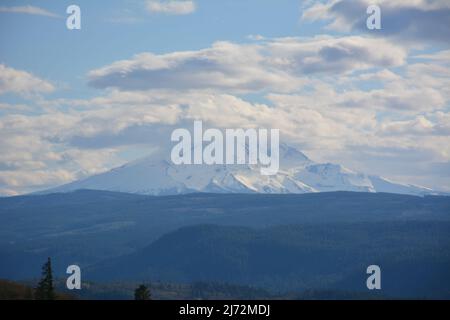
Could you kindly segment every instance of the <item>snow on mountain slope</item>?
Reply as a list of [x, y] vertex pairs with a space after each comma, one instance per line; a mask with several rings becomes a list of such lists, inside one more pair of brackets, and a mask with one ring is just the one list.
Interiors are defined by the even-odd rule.
[[153, 195], [160, 195], [181, 194], [195, 192], [228, 193], [297, 193], [339, 191], [374, 192], [385, 192], [417, 195], [432, 194], [432, 190], [417, 186], [395, 183], [381, 177], [368, 175], [352, 171], [337, 164], [325, 163], [316, 163], [294, 148], [281, 143], [280, 148], [280, 169], [277, 175], [271, 176], [261, 175], [258, 165], [175, 165], [169, 160], [162, 160], [157, 157], [148, 157], [125, 165], [101, 174], [45, 191], [43, 193], [56, 192], [67, 192], [82, 189], [104, 190]]
[[376, 176], [369, 176], [370, 179], [376, 191], [389, 193], [410, 194], [422, 195], [429, 194], [435, 194], [432, 189], [422, 187], [408, 184], [401, 184], [390, 181], [387, 179]]
[[354, 172], [341, 166], [336, 164], [327, 163], [325, 164], [315, 164], [309, 165], [304, 168], [293, 173], [294, 178], [303, 182], [318, 191], [338, 191], [342, 190], [349, 191], [372, 192], [376, 192], [369, 178], [363, 174]]

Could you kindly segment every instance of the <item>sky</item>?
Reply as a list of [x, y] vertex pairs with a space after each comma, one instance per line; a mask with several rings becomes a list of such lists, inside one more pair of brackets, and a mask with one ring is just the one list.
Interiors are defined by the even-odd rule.
[[[27, 193], [52, 187], [99, 173], [170, 146], [170, 131], [179, 127], [191, 127], [194, 120], [203, 120], [206, 126], [217, 128], [280, 128], [280, 141], [296, 146], [315, 161], [338, 163], [354, 170], [383, 176], [395, 181], [420, 185], [443, 191], [450, 191], [450, 2], [445, 0], [333, 0], [315, 1], [267, 0], [221, 0], [37, 1], [18, 1], [2, 0], [0, 4], [0, 195], [5, 196]], [[74, 3], [81, 8], [81, 30], [68, 30], [66, 8]], [[375, 3], [381, 8], [381, 30], [368, 30], [366, 8]]]

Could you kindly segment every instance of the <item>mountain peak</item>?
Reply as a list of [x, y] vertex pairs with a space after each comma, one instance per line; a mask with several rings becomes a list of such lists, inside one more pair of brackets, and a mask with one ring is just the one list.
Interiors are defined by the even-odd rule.
[[313, 163], [304, 153], [295, 148], [284, 143], [280, 143], [280, 166], [283, 168], [290, 168], [302, 166]]
[[386, 179], [352, 171], [338, 164], [330, 163], [317, 163], [309, 159], [304, 153], [282, 142], [280, 146], [280, 170], [276, 175], [270, 176], [261, 175], [257, 165], [175, 165], [160, 153], [134, 161], [104, 173], [93, 176], [52, 189], [44, 191], [44, 193], [73, 191], [80, 189], [104, 190], [153, 195], [182, 194], [196, 192], [223, 193], [300, 193], [334, 191], [379, 192], [386, 192], [418, 195], [431, 194], [432, 190], [416, 186], [394, 183]]

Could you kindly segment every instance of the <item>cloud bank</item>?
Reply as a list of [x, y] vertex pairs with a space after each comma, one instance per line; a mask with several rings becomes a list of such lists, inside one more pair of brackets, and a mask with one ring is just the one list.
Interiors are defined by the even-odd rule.
[[276, 39], [259, 44], [237, 44], [229, 42], [216, 42], [209, 48], [203, 50], [176, 52], [159, 55], [151, 53], [142, 53], [128, 60], [123, 60], [89, 72], [89, 85], [98, 88], [117, 88], [123, 90], [167, 89], [186, 90], [218, 90], [236, 92], [250, 92], [268, 90], [283, 92], [295, 91], [303, 85], [305, 76], [323, 73], [345, 74], [375, 67], [393, 67], [403, 65], [407, 51], [383, 39], [370, 40], [360, 37], [352, 36], [343, 38], [322, 37], [305, 39], [297, 38], [286, 38]]
[[27, 95], [39, 93], [48, 93], [53, 92], [55, 88], [52, 84], [33, 75], [25, 71], [17, 70], [13, 68], [0, 64], [0, 94], [10, 93], [14, 93], [22, 95]]
[[[384, 37], [388, 37], [405, 42], [420, 43], [433, 43], [450, 44], [450, 2], [445, 0], [416, 0], [412, 1], [396, 0], [380, 0], [376, 1], [366, 0], [331, 0], [324, 2], [318, 2], [306, 8], [302, 14], [302, 19], [308, 21], [314, 21], [321, 20], [330, 22], [327, 29], [347, 31], [357, 31], [372, 35]], [[375, 3], [381, 7], [381, 19], [382, 29], [375, 32], [367, 29], [366, 24], [367, 15], [366, 12], [367, 7]]]

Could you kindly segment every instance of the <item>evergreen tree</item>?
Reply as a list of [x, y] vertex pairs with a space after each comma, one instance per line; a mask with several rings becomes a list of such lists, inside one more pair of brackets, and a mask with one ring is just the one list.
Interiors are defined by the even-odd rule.
[[53, 285], [53, 280], [51, 263], [51, 259], [49, 257], [47, 261], [43, 266], [42, 269], [42, 277], [38, 284], [38, 285], [35, 291], [35, 298], [38, 300], [54, 300], [55, 298], [55, 293]]
[[134, 299], [137, 300], [151, 300], [151, 295], [149, 290], [148, 287], [143, 284], [141, 284], [135, 291], [134, 295]]

